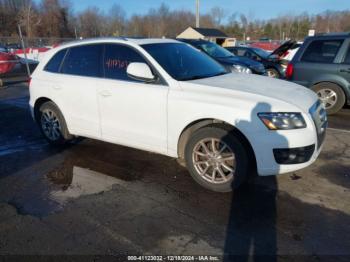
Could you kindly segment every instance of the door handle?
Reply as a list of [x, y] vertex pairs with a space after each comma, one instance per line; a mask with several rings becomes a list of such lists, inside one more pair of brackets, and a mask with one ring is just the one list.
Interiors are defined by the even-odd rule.
[[110, 97], [112, 95], [109, 91], [105, 90], [103, 92], [102, 90], [99, 94], [104, 97]]
[[350, 73], [350, 68], [346, 69], [341, 69], [340, 72], [345, 73]]

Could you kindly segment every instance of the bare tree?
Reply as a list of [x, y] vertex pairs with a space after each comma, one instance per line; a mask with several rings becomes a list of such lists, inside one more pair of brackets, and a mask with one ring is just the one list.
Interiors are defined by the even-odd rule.
[[226, 13], [224, 9], [218, 6], [214, 6], [210, 11], [210, 13], [209, 13], [212, 18], [213, 21], [216, 27], [219, 27], [222, 23], [223, 19], [226, 17]]
[[106, 21], [104, 16], [99, 9], [100, 8], [94, 7], [90, 7], [78, 15], [79, 33], [81, 37], [97, 37], [102, 36], [106, 34]]
[[127, 21], [126, 17], [126, 13], [124, 10], [120, 5], [114, 4], [109, 11], [108, 16], [108, 22], [109, 26], [108, 31], [110, 35], [117, 36], [124, 35], [125, 33]]
[[18, 23], [25, 28], [25, 32], [27, 37], [33, 37], [37, 28], [40, 24], [41, 23], [41, 19], [37, 10], [35, 3], [34, 3], [30, 0], [26, 0], [24, 5], [20, 8], [18, 15]]

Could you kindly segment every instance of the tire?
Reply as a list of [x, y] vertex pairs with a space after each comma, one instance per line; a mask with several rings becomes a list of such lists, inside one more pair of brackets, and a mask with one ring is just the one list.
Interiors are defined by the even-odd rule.
[[273, 78], [278, 78], [276, 79], [280, 78], [280, 74], [279, 73], [276, 69], [272, 68], [269, 68], [266, 70], [268, 77]]
[[69, 134], [67, 126], [63, 116], [61, 112], [57, 106], [52, 102], [47, 102], [42, 104], [39, 109], [37, 118], [37, 122], [42, 133], [45, 138], [50, 144], [55, 145], [63, 145], [73, 139], [73, 136]]
[[[186, 165], [191, 175], [196, 182], [207, 189], [217, 192], [230, 192], [243, 184], [248, 176], [249, 166], [249, 156], [248, 149], [242, 141], [231, 131], [222, 125], [214, 125], [202, 128], [193, 133], [188, 142], [185, 149], [185, 157]], [[223, 150], [221, 157], [217, 155], [216, 157], [209, 158], [208, 155], [204, 156], [206, 151], [202, 144], [204, 143], [209, 151], [217, 152]], [[212, 150], [213, 146], [213, 139], [216, 150]], [[230, 157], [232, 152], [234, 158]], [[231, 172], [228, 168], [232, 168]]]
[[325, 105], [328, 115], [331, 115], [336, 113], [340, 111], [343, 107], [345, 105], [346, 97], [341, 87], [335, 84], [331, 83], [322, 83], [320, 84], [314, 85], [311, 89], [315, 92]]

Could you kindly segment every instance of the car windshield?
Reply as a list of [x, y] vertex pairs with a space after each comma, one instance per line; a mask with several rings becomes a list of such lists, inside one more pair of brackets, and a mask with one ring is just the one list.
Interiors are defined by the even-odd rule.
[[257, 54], [261, 57], [266, 58], [270, 56], [270, 54], [264, 50], [263, 49], [255, 48], [253, 49], [256, 54]]
[[229, 73], [226, 69], [213, 59], [187, 44], [181, 43], [158, 43], [156, 44], [147, 44], [142, 46], [163, 68], [170, 76], [179, 81], [184, 81], [212, 77]]
[[209, 42], [207, 43], [201, 44], [199, 45], [206, 53], [212, 57], [217, 58], [223, 58], [235, 56], [233, 54], [224, 48], [214, 43]]

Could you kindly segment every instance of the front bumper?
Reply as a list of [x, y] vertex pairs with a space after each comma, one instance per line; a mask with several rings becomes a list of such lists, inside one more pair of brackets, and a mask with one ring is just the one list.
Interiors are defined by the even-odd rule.
[[273, 149], [275, 160], [278, 164], [285, 165], [300, 164], [308, 162], [311, 158], [315, 151], [315, 144], [310, 146], [295, 148], [289, 148]]
[[[255, 134], [253, 140], [253, 149], [256, 155], [258, 174], [262, 176], [277, 175], [296, 171], [304, 168], [315, 162], [322, 150], [326, 135], [327, 119], [323, 105], [318, 101], [310, 110], [308, 114], [304, 113], [303, 116], [307, 124], [307, 128], [301, 129], [270, 132], [262, 134]], [[276, 158], [276, 151], [278, 152]]]

